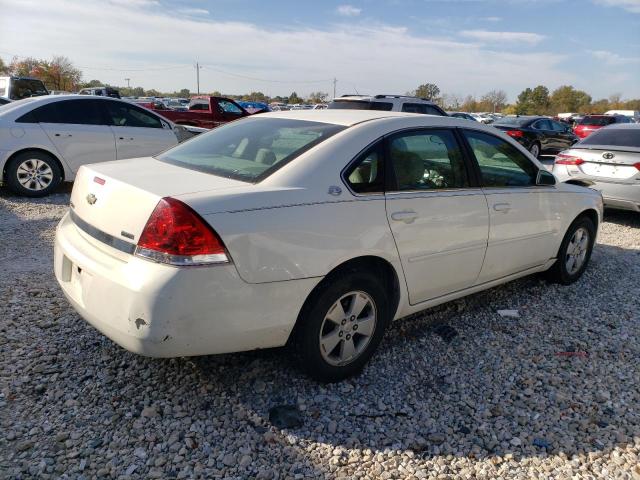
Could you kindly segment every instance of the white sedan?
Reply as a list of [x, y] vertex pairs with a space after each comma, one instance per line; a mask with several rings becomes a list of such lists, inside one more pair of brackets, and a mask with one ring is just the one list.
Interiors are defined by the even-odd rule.
[[117, 99], [74, 95], [34, 97], [10, 103], [0, 108], [0, 183], [5, 183], [17, 194], [33, 197], [44, 196], [54, 191], [62, 181], [72, 181], [79, 167], [85, 164], [117, 159], [123, 159], [157, 154], [191, 135], [185, 133], [182, 127], [177, 128], [167, 120], [148, 110]]
[[55, 245], [55, 275], [69, 301], [89, 323], [129, 351], [149, 356], [166, 357], [214, 354], [294, 344], [305, 368], [315, 378], [332, 382], [358, 372], [372, 355], [391, 320], [533, 273], [547, 271], [550, 278], [565, 285], [576, 281], [586, 269], [602, 215], [602, 198], [598, 192], [575, 185], [561, 184], [515, 141], [493, 128], [474, 122], [448, 117], [373, 111], [326, 110], [271, 113], [232, 122], [154, 157], [82, 166], [72, 192], [70, 210], [58, 226]]

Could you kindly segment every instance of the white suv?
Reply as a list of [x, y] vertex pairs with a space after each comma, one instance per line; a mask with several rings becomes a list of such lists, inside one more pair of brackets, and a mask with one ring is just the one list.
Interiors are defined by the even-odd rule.
[[435, 115], [442, 116], [449, 116], [439, 106], [432, 102], [425, 99], [411, 96], [395, 95], [345, 95], [336, 98], [331, 101], [328, 106], [329, 109], [348, 109], [369, 110], [392, 111]]

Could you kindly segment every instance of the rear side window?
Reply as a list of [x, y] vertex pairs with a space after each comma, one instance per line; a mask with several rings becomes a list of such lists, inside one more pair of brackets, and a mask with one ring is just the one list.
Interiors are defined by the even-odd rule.
[[579, 125], [592, 126], [605, 126], [615, 122], [615, 117], [590, 117], [588, 116], [579, 122]]
[[395, 177], [397, 191], [446, 189], [461, 188], [469, 186], [462, 153], [457, 141], [450, 130], [422, 130], [399, 134], [393, 137], [389, 143], [389, 158]]
[[240, 121], [228, 123], [209, 132], [198, 136], [163, 153], [156, 158], [160, 160], [190, 169], [247, 182], [257, 182], [267, 177], [287, 163], [321, 142], [346, 128], [340, 125], [289, 119], [263, 118], [249, 118]]
[[345, 175], [347, 182], [353, 191], [357, 193], [382, 193], [384, 190], [384, 169], [382, 157], [382, 143], [378, 144], [370, 148], [362, 154], [346, 172]]
[[464, 134], [469, 144], [477, 162], [482, 176], [482, 185], [486, 187], [519, 187], [535, 185], [538, 168], [521, 152], [515, 147], [509, 143], [492, 135], [481, 132], [464, 130]]
[[532, 125], [533, 128], [541, 130], [552, 130], [552, 128], [551, 123], [547, 120], [543, 119], [535, 122]]
[[333, 100], [328, 106], [329, 109], [341, 109], [364, 110], [391, 111], [393, 107], [393, 104], [389, 102], [385, 102], [362, 100]]
[[599, 145], [608, 146], [631, 147], [640, 148], [640, 128], [614, 128], [611, 127], [597, 130], [579, 143], [579, 145]]
[[402, 112], [424, 114], [437, 115], [442, 116], [442, 112], [438, 109], [432, 106], [433, 105], [414, 103], [404, 103], [402, 107]]
[[47, 104], [35, 109], [31, 112], [20, 117], [17, 121], [21, 123], [32, 123], [36, 122], [41, 123], [66, 124], [95, 125], [106, 125], [102, 107], [97, 101], [86, 99], [88, 100], [78, 100], [67, 100], [59, 101]]

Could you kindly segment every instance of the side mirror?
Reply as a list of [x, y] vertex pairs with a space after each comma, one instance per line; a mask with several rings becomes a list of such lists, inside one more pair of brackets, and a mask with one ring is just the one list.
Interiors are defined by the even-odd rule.
[[536, 185], [541, 186], [552, 186], [556, 184], [556, 180], [554, 175], [550, 171], [544, 170], [539, 170], [537, 176], [536, 181]]

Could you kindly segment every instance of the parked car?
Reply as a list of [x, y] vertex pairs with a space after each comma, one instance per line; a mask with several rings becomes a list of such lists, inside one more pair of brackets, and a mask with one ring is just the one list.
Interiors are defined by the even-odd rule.
[[49, 93], [49, 95], [68, 95], [72, 94], [72, 92], [61, 90], [51, 90]]
[[458, 118], [461, 118], [473, 121], [478, 121], [476, 118], [469, 114], [465, 112], [445, 112], [450, 116]]
[[18, 100], [31, 97], [47, 95], [49, 94], [43, 82], [38, 79], [29, 77], [11, 76], [0, 77], [0, 97], [5, 97], [11, 100]]
[[622, 115], [587, 115], [578, 121], [573, 130], [578, 137], [582, 139], [586, 137], [595, 131], [605, 126], [617, 123], [631, 123], [632, 121], [630, 118]]
[[475, 120], [481, 123], [486, 124], [490, 124], [494, 122], [495, 120], [493, 117], [487, 114], [481, 113], [471, 113], [470, 115], [474, 117]]
[[373, 96], [365, 95], [346, 95], [333, 99], [328, 105], [328, 109], [346, 109], [369, 110], [391, 111], [434, 115], [447, 116], [447, 114], [437, 105], [430, 101], [417, 97], [398, 95], [377, 95]]
[[580, 139], [572, 132], [571, 127], [563, 123], [552, 120], [546, 117], [536, 116], [509, 116], [501, 119], [492, 124], [493, 127], [503, 131], [516, 140], [528, 150], [536, 158], [541, 154], [554, 154], [560, 151], [568, 148]]
[[629, 118], [634, 122], [636, 123], [640, 123], [640, 111], [634, 110], [611, 110], [604, 113], [607, 115], [622, 115]]
[[517, 143], [493, 128], [450, 117], [356, 110], [269, 112], [249, 117], [204, 134], [155, 157], [82, 166], [73, 188], [70, 212], [60, 221], [55, 242], [55, 275], [71, 305], [91, 324], [125, 349], [144, 355], [163, 357], [204, 355], [294, 344], [308, 373], [322, 381], [335, 381], [358, 372], [372, 355], [391, 320], [536, 272], [547, 271], [551, 279], [566, 284], [577, 281], [587, 266], [602, 213], [601, 194], [580, 186], [556, 183], [555, 177]]
[[613, 208], [629, 210], [640, 212], [640, 125], [631, 123], [622, 124], [615, 123], [596, 131], [570, 149], [557, 154], [552, 172], [561, 180], [587, 185], [602, 192], [605, 206]]
[[119, 90], [111, 87], [103, 86], [98, 87], [84, 88], [79, 90], [78, 94], [81, 95], [102, 96], [116, 98], [121, 99], [120, 95]]
[[246, 116], [251, 114], [233, 100], [224, 97], [204, 96], [198, 96], [192, 98], [187, 111], [159, 110], [159, 114], [179, 125], [188, 125], [211, 129]]
[[68, 96], [41, 96], [14, 102], [0, 108], [0, 182], [6, 183], [16, 194], [38, 198], [53, 192], [62, 181], [73, 181], [79, 166], [89, 163], [156, 154], [193, 135], [150, 111], [127, 102], [106, 97]]
[[11, 101], [11, 100], [7, 98], [3, 97], [0, 97], [0, 107], [1, 105], [5, 105], [12, 102]]
[[238, 105], [240, 106], [249, 113], [252, 114], [259, 113], [263, 113], [271, 110], [266, 103], [261, 102], [243, 101], [237, 101]]

